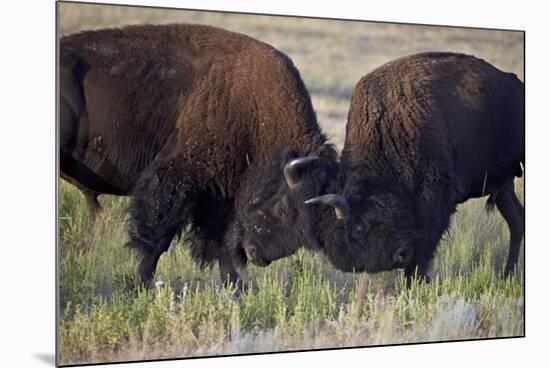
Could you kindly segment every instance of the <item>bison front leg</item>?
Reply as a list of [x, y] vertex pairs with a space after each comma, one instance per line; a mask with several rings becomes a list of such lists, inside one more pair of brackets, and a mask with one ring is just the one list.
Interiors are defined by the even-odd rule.
[[[216, 262], [218, 263], [220, 276], [222, 282], [225, 287], [242, 289], [243, 285], [239, 274], [230, 253], [230, 249], [223, 240], [215, 236], [224, 230], [214, 226], [207, 226], [203, 223], [204, 218], [195, 214], [194, 221], [191, 231], [190, 244], [192, 257], [203, 266]], [[200, 208], [201, 201], [196, 205]]]
[[437, 242], [425, 240], [418, 244], [417, 243], [413, 260], [405, 269], [405, 275], [407, 282], [407, 286], [411, 286], [415, 279], [421, 282], [425, 282], [429, 283], [431, 280], [429, 274], [431, 263]]
[[405, 274], [407, 286], [410, 287], [414, 281], [414, 280], [418, 280], [422, 282], [427, 282], [428, 284], [431, 280], [429, 274], [428, 275], [429, 269], [429, 262], [420, 264], [416, 263], [410, 265], [405, 268]]
[[154, 274], [160, 257], [169, 247], [173, 236], [167, 235], [166, 237], [157, 242], [155, 246], [151, 247], [143, 248], [138, 248], [141, 254], [141, 258], [140, 263], [138, 267], [138, 273], [142, 281], [146, 287], [153, 287], [153, 282]]
[[220, 276], [225, 285], [230, 288], [235, 288], [238, 290], [243, 290], [244, 284], [240, 277], [240, 276], [235, 266], [231, 260], [225, 257], [218, 260]]
[[141, 257], [138, 273], [144, 283], [148, 286], [153, 278], [159, 258], [169, 247], [173, 238], [189, 220], [196, 196], [195, 178], [182, 165], [178, 165], [173, 161], [160, 164], [155, 164], [144, 173], [135, 187], [129, 209], [129, 221], [128, 226], [129, 240], [127, 245], [137, 251]]

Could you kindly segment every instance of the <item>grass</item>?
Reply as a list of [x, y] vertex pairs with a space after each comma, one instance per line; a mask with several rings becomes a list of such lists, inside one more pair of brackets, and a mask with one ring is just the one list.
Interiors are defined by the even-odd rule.
[[343, 273], [333, 269], [321, 255], [301, 250], [293, 256], [279, 261], [266, 268], [249, 267], [244, 276], [251, 286], [237, 301], [229, 291], [219, 286], [217, 266], [201, 271], [191, 259], [185, 244], [174, 243], [160, 261], [157, 278], [165, 281], [165, 287], [149, 291], [141, 289], [135, 274], [136, 262], [130, 251], [124, 248], [124, 213], [128, 199], [105, 196], [101, 198], [105, 210], [94, 222], [89, 218], [82, 196], [73, 186], [61, 182], [60, 297], [61, 310], [60, 351], [62, 364], [145, 359], [352, 346], [358, 346], [523, 335], [523, 256], [514, 277], [505, 280], [499, 277], [507, 252], [507, 228], [498, 213], [486, 215], [483, 200], [473, 200], [461, 206], [433, 264], [433, 281], [429, 284], [416, 283], [408, 289], [400, 271], [372, 275]]
[[[232, 298], [229, 291], [220, 287], [217, 266], [202, 271], [191, 259], [185, 244], [174, 243], [159, 262], [157, 277], [165, 282], [165, 288], [148, 291], [141, 289], [135, 273], [136, 260], [130, 251], [122, 246], [126, 239], [124, 227], [127, 198], [107, 196], [100, 197], [104, 210], [94, 222], [88, 215], [82, 194], [64, 181], [60, 184], [59, 300], [59, 348], [61, 364], [69, 364], [289, 350], [450, 340], [524, 335], [523, 249], [517, 272], [506, 281], [500, 278], [508, 249], [508, 230], [498, 212], [486, 214], [483, 200], [472, 200], [459, 208], [434, 260], [431, 284], [416, 284], [406, 289], [401, 270], [373, 275], [343, 273], [334, 269], [321, 255], [303, 251], [264, 268], [250, 266], [243, 275], [251, 287], [238, 301]], [[377, 66], [397, 57], [421, 51], [447, 50], [473, 54], [523, 78], [523, 37], [518, 33], [306, 19], [295, 19], [122, 7], [108, 7], [62, 3], [60, 7], [60, 32], [66, 34], [85, 29], [118, 26], [123, 24], [184, 22], [205, 23], [244, 33], [267, 42], [289, 54], [299, 69], [308, 88], [322, 128], [337, 147], [342, 148], [350, 93], [359, 78]], [[523, 201], [523, 181], [517, 181], [517, 191]]]

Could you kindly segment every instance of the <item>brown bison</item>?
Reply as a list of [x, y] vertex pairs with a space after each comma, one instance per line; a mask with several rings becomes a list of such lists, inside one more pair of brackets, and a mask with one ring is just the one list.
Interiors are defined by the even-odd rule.
[[[202, 25], [144, 25], [79, 33], [62, 38], [60, 44], [60, 158], [61, 176], [82, 188], [92, 207], [97, 207], [97, 194], [133, 195], [129, 211], [129, 245], [141, 255], [139, 274], [145, 283], [152, 279], [160, 255], [169, 248], [172, 239], [184, 229], [194, 258], [203, 266], [218, 261], [222, 280], [236, 282], [238, 275], [235, 265], [258, 258], [241, 237], [243, 227], [236, 214], [240, 206], [269, 206], [274, 198], [253, 196], [245, 190], [250, 186], [288, 202], [299, 198], [301, 206], [306, 198], [322, 194], [336, 173], [335, 152], [319, 129], [310, 98], [297, 69], [285, 54], [264, 43], [240, 34]], [[308, 179], [298, 186], [293, 186], [305, 173], [317, 179]], [[299, 158], [309, 154], [316, 155], [316, 160]]]
[[340, 168], [341, 180], [338, 195], [323, 196], [309, 200], [308, 204], [325, 203], [337, 208], [340, 219], [333, 218], [333, 226], [324, 239], [329, 258], [337, 268], [348, 271], [352, 270], [374, 272], [404, 267], [408, 280], [417, 273], [421, 278], [426, 275], [430, 261], [457, 205], [471, 198], [488, 196], [488, 209], [495, 205], [506, 221], [510, 231], [510, 247], [504, 274], [510, 274], [516, 264], [524, 231], [524, 210], [514, 191], [514, 178], [522, 175], [524, 159], [524, 85], [514, 74], [502, 72], [483, 60], [467, 55], [448, 53], [423, 53], [397, 59], [378, 68], [360, 80], [353, 92]]
[[[425, 53], [398, 59], [375, 70], [360, 80], [353, 93], [348, 120], [345, 145], [339, 169], [339, 181], [330, 183], [335, 173], [328, 174], [320, 191], [333, 190], [340, 194], [327, 194], [310, 199], [305, 203], [330, 205], [303, 207], [296, 201], [278, 201], [270, 206], [278, 209], [278, 218], [290, 217], [287, 222], [276, 221], [261, 207], [240, 207], [247, 232], [241, 235], [255, 250], [255, 263], [261, 265], [292, 254], [302, 245], [323, 251], [335, 267], [344, 271], [362, 271], [375, 272], [403, 267], [409, 280], [417, 273], [421, 277], [425, 276], [437, 245], [457, 205], [475, 197], [489, 196], [489, 208], [495, 204], [507, 222], [511, 233], [510, 250], [505, 273], [510, 274], [516, 262], [523, 233], [523, 207], [514, 193], [514, 177], [521, 176], [524, 159], [524, 103], [523, 84], [515, 75], [502, 72], [485, 62], [472, 56], [448, 53]], [[311, 188], [313, 177], [302, 175], [296, 184]], [[260, 184], [256, 190], [251, 186], [248, 191], [260, 196], [267, 186]], [[296, 212], [302, 212], [301, 219], [309, 219], [309, 223], [293, 221]], [[263, 195], [273, 199], [272, 190]]]

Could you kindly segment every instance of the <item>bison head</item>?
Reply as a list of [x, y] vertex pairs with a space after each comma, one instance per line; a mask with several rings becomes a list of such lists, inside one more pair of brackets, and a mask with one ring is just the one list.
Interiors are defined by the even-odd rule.
[[370, 180], [361, 175], [361, 170], [357, 170], [346, 178], [340, 190], [341, 194], [332, 194], [315, 197], [305, 201], [309, 205], [320, 204], [333, 207], [335, 212], [332, 218], [325, 218], [322, 228], [326, 229], [323, 236], [324, 252], [335, 267], [343, 271], [357, 271], [376, 272], [409, 266], [415, 261], [417, 244], [422, 241], [422, 236], [418, 229], [414, 206], [414, 202], [400, 189], [376, 180]]
[[259, 266], [266, 266], [273, 261], [291, 255], [301, 246], [314, 249], [319, 248], [318, 234], [316, 227], [318, 209], [312, 208], [305, 204], [306, 199], [325, 193], [336, 176], [336, 167], [335, 152], [331, 146], [326, 145], [316, 154], [305, 156], [296, 151], [288, 149], [270, 161], [262, 163], [256, 170], [249, 170], [253, 173], [247, 182], [247, 188], [238, 205], [237, 212], [237, 237], [233, 243], [241, 261], [247, 260]]

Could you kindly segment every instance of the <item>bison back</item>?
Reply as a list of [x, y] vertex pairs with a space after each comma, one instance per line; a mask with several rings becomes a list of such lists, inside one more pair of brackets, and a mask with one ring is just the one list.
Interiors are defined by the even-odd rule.
[[368, 162], [373, 175], [381, 176], [392, 175], [405, 187], [413, 191], [420, 186], [454, 187], [458, 194], [465, 199], [483, 194], [483, 190], [490, 191], [492, 185], [499, 185], [504, 178], [515, 173], [519, 162], [524, 160], [523, 84], [514, 74], [502, 72], [483, 60], [467, 55], [448, 53], [424, 53], [401, 58], [382, 66], [361, 79], [354, 90], [347, 128], [345, 147], [342, 160], [350, 165]]

